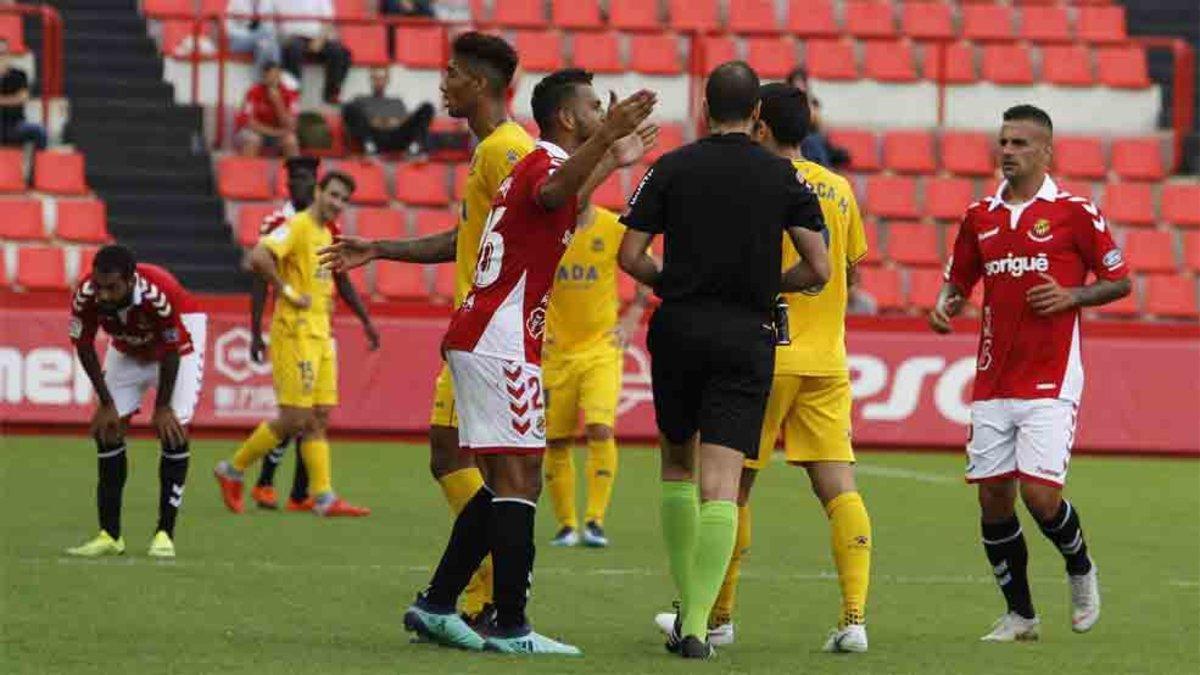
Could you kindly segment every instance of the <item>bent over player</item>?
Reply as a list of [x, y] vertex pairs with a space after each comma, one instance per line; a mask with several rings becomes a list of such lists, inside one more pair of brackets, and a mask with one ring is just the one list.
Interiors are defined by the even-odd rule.
[[[1128, 270], [1102, 213], [1087, 199], [1062, 191], [1047, 174], [1052, 158], [1052, 121], [1044, 111], [1028, 104], [1005, 110], [999, 140], [1003, 180], [994, 196], [971, 205], [963, 217], [942, 287], [928, 322], [935, 331], [945, 334], [977, 282], [983, 280], [982, 323], [971, 411], [966, 480], [978, 484], [983, 545], [1008, 608], [983, 640], [1002, 642], [1037, 639], [1039, 622], [1033, 606], [1027, 573], [1028, 551], [1014, 505], [1018, 493], [1045, 536], [1059, 549], [1065, 559], [1072, 604], [1072, 628], [1077, 632], [1089, 631], [1099, 618], [1100, 598], [1096, 567], [1088, 553], [1078, 510], [1062, 497], [1084, 381], [1080, 337], [1080, 307], [1104, 305], [1130, 293]], [[1084, 284], [1089, 272], [1097, 277], [1092, 284]]]
[[[187, 429], [198, 402], [202, 381], [208, 317], [199, 311], [194, 300], [168, 271], [154, 265], [138, 264], [129, 248], [110, 244], [96, 253], [92, 271], [80, 282], [72, 298], [69, 334], [99, 402], [90, 424], [97, 448], [98, 476], [96, 499], [101, 531], [95, 538], [66, 552], [72, 556], [91, 557], [122, 554], [126, 548], [121, 532], [122, 494], [127, 475], [126, 434], [132, 415], [138, 411], [143, 395], [152, 386], [156, 389], [151, 422], [162, 447], [159, 468], [160, 491], [157, 527], [147, 554], [161, 558], [175, 558], [174, 528], [182, 500], [190, 456]], [[102, 370], [94, 343], [98, 326], [109, 335], [110, 341]]]

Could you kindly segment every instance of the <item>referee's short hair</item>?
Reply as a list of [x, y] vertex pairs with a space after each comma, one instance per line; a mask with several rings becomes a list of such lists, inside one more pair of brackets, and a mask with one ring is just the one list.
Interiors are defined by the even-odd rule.
[[705, 91], [709, 117], [716, 122], [733, 122], [750, 118], [757, 103], [760, 83], [757, 73], [745, 61], [730, 61], [717, 66], [708, 76]]
[[343, 184], [351, 195], [356, 189], [356, 182], [352, 176], [340, 170], [330, 170], [321, 177], [318, 182], [318, 186], [321, 190], [325, 190], [331, 182], [337, 181]]
[[806, 93], [791, 85], [784, 83], [769, 83], [760, 87], [759, 96], [761, 103], [760, 119], [771, 131], [777, 142], [786, 147], [798, 147], [809, 133], [811, 126], [811, 114]]
[[136, 260], [131, 250], [125, 246], [113, 243], [102, 248], [96, 253], [92, 263], [92, 271], [106, 273], [118, 272], [122, 278], [128, 278], [134, 276], [136, 265]]
[[1045, 127], [1052, 135], [1053, 129], [1053, 124], [1049, 114], [1039, 107], [1029, 104], [1021, 104], [1009, 108], [1005, 110], [1002, 116], [1002, 120], [1006, 122], [1013, 121], [1031, 121], [1039, 125]]
[[531, 104], [534, 119], [538, 126], [541, 134], [545, 136], [554, 124], [556, 115], [574, 95], [578, 85], [591, 85], [594, 75], [589, 71], [577, 68], [569, 68], [556, 71], [541, 79], [533, 90]]

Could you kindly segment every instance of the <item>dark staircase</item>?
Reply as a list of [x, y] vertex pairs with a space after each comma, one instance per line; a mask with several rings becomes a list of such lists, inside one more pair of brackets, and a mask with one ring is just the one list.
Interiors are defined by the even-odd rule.
[[[241, 252], [231, 236], [221, 199], [215, 195], [211, 159], [204, 144], [202, 110], [197, 106], [175, 104], [173, 87], [162, 79], [162, 63], [155, 44], [148, 36], [146, 21], [138, 12], [136, 0], [49, 0], [62, 15], [64, 26], [64, 81], [71, 112], [64, 138], [85, 153], [89, 185], [107, 202], [109, 230], [120, 243], [130, 246], [141, 261], [159, 264], [171, 270], [189, 290], [220, 293], [243, 291], [249, 287], [248, 277], [238, 269]], [[40, 50], [40, 31], [27, 31], [33, 48]]]

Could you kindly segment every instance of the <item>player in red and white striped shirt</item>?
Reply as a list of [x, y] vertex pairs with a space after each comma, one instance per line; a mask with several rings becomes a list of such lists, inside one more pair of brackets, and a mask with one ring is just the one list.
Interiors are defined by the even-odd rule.
[[[971, 205], [963, 219], [942, 288], [929, 320], [934, 331], [945, 333], [980, 278], [984, 286], [982, 325], [973, 398], [966, 480], [978, 484], [984, 547], [1009, 609], [983, 640], [1000, 642], [1037, 639], [1039, 622], [1034, 611], [1026, 573], [1028, 553], [1014, 506], [1018, 492], [1045, 536], [1059, 548], [1065, 559], [1073, 606], [1072, 625], [1075, 632], [1087, 632], [1099, 618], [1100, 600], [1096, 569], [1088, 553], [1077, 510], [1062, 498], [1083, 384], [1080, 307], [1103, 305], [1128, 295], [1131, 289], [1127, 266], [1102, 213], [1086, 199], [1062, 191], [1047, 174], [1052, 159], [1052, 123], [1045, 111], [1023, 104], [1005, 111], [999, 141], [1004, 180], [994, 196]], [[1085, 285], [1089, 272], [1097, 278]]]

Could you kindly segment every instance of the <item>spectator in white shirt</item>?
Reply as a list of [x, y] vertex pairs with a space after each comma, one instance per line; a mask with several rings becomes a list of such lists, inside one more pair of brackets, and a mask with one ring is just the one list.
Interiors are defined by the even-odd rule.
[[335, 27], [332, 23], [313, 19], [286, 20], [287, 16], [334, 18], [333, 0], [276, 0], [277, 13], [281, 18], [281, 31], [283, 35], [283, 65], [298, 81], [302, 80], [301, 68], [307, 55], [325, 64], [325, 79], [322, 98], [329, 104], [337, 104], [342, 86], [350, 68], [350, 53], [344, 45], [337, 40]]
[[276, 0], [229, 0], [225, 11], [231, 15], [241, 15], [226, 19], [226, 31], [229, 51], [234, 54], [253, 53], [257, 73], [261, 73], [266, 63], [279, 63], [281, 59], [281, 52], [275, 29], [276, 15]]

